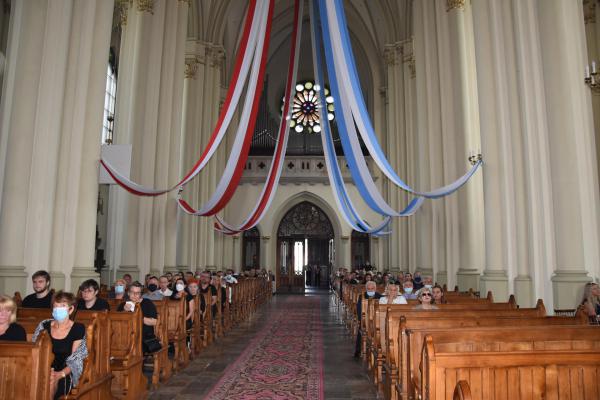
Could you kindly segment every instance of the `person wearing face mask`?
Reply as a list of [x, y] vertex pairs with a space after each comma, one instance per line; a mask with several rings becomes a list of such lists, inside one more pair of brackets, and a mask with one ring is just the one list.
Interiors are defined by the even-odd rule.
[[[374, 299], [378, 300], [383, 296], [376, 291], [376, 283], [373, 281], [368, 281], [365, 286], [366, 291], [359, 296], [357, 304], [357, 314], [358, 318], [361, 318], [362, 312], [362, 299]], [[359, 328], [356, 341], [354, 357], [359, 358], [360, 356], [362, 337], [361, 333]]]
[[43, 270], [35, 272], [32, 276], [32, 281], [34, 293], [27, 296], [23, 299], [21, 306], [25, 308], [51, 308], [53, 291], [50, 290], [51, 280], [49, 273]]
[[405, 280], [403, 284], [403, 295], [406, 300], [414, 299], [418, 299], [415, 293], [414, 292], [413, 282], [409, 280]]
[[150, 300], [161, 300], [163, 297], [159, 289], [158, 282], [159, 284], [158, 278], [155, 276], [151, 276], [148, 278], [148, 282], [147, 286], [148, 292], [143, 295], [143, 298]]
[[85, 331], [85, 326], [68, 318], [74, 313], [76, 300], [74, 295], [70, 293], [59, 291], [55, 296], [53, 301], [52, 318], [41, 322], [36, 329], [32, 337], [34, 343], [42, 331], [47, 331], [52, 341], [52, 350], [54, 355], [50, 375], [50, 391], [55, 400], [68, 394], [73, 386], [77, 385], [83, 369], [84, 361], [87, 356], [87, 349]]
[[384, 296], [379, 299], [379, 304], [407, 304], [406, 298], [400, 294], [399, 287], [394, 283], [388, 284], [387, 292], [387, 296]]
[[433, 280], [432, 276], [428, 275], [422, 278], [423, 286], [425, 288], [427, 288], [431, 290], [433, 287]]
[[118, 300], [126, 299], [126, 294], [127, 284], [125, 280], [121, 279], [117, 279], [114, 284], [114, 288], [112, 292], [109, 293], [109, 298], [120, 299]]
[[[186, 291], [186, 287], [185, 282], [181, 277], [176, 281], [175, 288], [170, 298], [174, 300], [178, 300], [182, 298], [186, 298], [186, 329], [191, 329], [194, 319], [194, 311], [195, 309], [194, 298], [191, 294]], [[193, 282], [197, 284], [194, 278], [190, 278], [188, 282]]]
[[420, 289], [424, 286], [423, 283], [422, 279], [421, 274], [420, 272], [416, 271], [414, 275], [413, 282], [413, 287], [414, 291], [416, 291]]

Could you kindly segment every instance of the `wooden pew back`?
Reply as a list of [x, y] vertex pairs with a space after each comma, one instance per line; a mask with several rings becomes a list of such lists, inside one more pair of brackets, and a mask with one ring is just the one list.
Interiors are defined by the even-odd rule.
[[38, 338], [36, 343], [26, 342], [0, 342], [0, 375], [2, 379], [0, 387], [0, 399], [5, 400], [19, 399], [50, 400], [50, 370], [53, 358], [51, 338], [45, 331]]

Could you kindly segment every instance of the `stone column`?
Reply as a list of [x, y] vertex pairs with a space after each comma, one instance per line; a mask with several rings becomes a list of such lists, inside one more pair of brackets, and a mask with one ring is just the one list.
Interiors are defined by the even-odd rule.
[[[1, 115], [0, 159], [3, 165], [2, 194], [0, 217], [0, 291], [7, 292], [30, 290], [30, 282], [23, 277], [39, 269], [48, 269], [53, 277], [53, 288], [70, 288], [71, 270], [75, 279], [79, 273], [86, 277], [97, 276], [93, 271], [94, 240], [89, 241], [89, 228], [94, 236], [97, 187], [97, 160], [107, 62], [105, 55], [109, 45], [113, 1], [15, 2], [11, 22]], [[69, 176], [73, 181], [68, 189], [62, 184], [61, 175], [72, 168], [78, 170]], [[67, 241], [57, 248], [54, 242], [56, 231]], [[82, 113], [73, 117], [74, 108]], [[81, 63], [76, 69], [73, 59]]]
[[[187, 172], [198, 158], [206, 145], [216, 123], [220, 109], [222, 70], [224, 59], [224, 52], [222, 48], [199, 40], [187, 42], [186, 49], [186, 64], [182, 147], [182, 153], [184, 161], [182, 165], [182, 173]], [[183, 234], [181, 239], [185, 242], [180, 248], [183, 253], [180, 258], [182, 265], [192, 269], [203, 268], [207, 265], [215, 265], [213, 258], [206, 256], [214, 250], [214, 231], [212, 218], [182, 216]], [[185, 197], [196, 207], [206, 202], [212, 193], [215, 186], [211, 185], [212, 176], [216, 174], [215, 167], [217, 160], [213, 159], [195, 179], [187, 185], [184, 193]]]
[[[583, 0], [583, 8], [587, 48], [587, 64], [591, 64], [593, 61], [600, 62], [600, 24], [597, 23], [597, 14], [600, 9], [597, 5], [597, 2], [592, 0]], [[596, 153], [600, 154], [600, 96], [594, 95], [592, 98], [592, 102], [594, 122], [596, 143]], [[598, 168], [600, 171], [600, 158], [598, 158]]]
[[[447, 0], [446, 4], [448, 13], [450, 40], [452, 54], [454, 91], [457, 134], [455, 138], [459, 144], [457, 148], [457, 171], [465, 171], [469, 166], [466, 157], [479, 151], [481, 147], [475, 56], [472, 9], [471, 3], [464, 0]], [[463, 290], [472, 288], [476, 291], [479, 287], [479, 276], [485, 261], [485, 237], [483, 212], [484, 208], [483, 195], [483, 182], [482, 173], [480, 172], [470, 179], [469, 183], [458, 192], [459, 208], [459, 230], [460, 267], [456, 274], [459, 287]]]
[[599, 205], [598, 178], [590, 91], [583, 83], [582, 72], [587, 61], [582, 7], [580, 3], [551, 0], [538, 3], [539, 31], [543, 63], [542, 68], [548, 113], [548, 139], [550, 152], [553, 207], [556, 260], [553, 278], [554, 308], [573, 308], [579, 303], [584, 283], [591, 280], [587, 273], [597, 274], [600, 258], [598, 243], [598, 209]]

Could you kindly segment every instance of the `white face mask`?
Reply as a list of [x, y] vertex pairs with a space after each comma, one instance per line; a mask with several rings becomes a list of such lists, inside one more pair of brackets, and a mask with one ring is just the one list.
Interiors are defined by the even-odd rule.
[[176, 285], [176, 290], [179, 292], [184, 290], [185, 288], [184, 284], [179, 284], [181, 283], [177, 284]]

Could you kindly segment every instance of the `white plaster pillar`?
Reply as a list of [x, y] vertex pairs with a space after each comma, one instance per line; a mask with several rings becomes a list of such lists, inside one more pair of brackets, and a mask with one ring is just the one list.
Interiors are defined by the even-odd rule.
[[[184, 159], [182, 166], [182, 173], [187, 172], [198, 158], [205, 147], [217, 121], [221, 95], [220, 90], [224, 52], [222, 48], [199, 40], [187, 42], [186, 57], [186, 68], [184, 96], [184, 109], [182, 145], [182, 155]], [[212, 218], [182, 215], [182, 242], [180, 260], [181, 266], [194, 270], [206, 267], [208, 265], [215, 265], [215, 259], [206, 256], [214, 250], [214, 231]], [[198, 207], [209, 199], [215, 187], [210, 184], [217, 160], [213, 159], [195, 179], [186, 186], [184, 196], [193, 206]]]
[[[481, 148], [477, 85], [477, 73], [475, 59], [472, 7], [470, 2], [463, 0], [447, 0], [446, 5], [449, 19], [450, 46], [452, 53], [453, 75], [455, 95], [454, 110], [456, 114], [456, 133], [455, 138], [458, 143], [457, 150], [457, 171], [463, 171], [470, 167], [466, 159], [468, 155], [477, 153]], [[485, 246], [483, 186], [482, 172], [478, 172], [457, 194], [460, 205], [458, 209], [460, 222], [458, 227], [459, 237], [460, 264], [457, 273], [457, 282], [460, 289], [465, 290], [472, 288], [477, 291], [479, 287], [479, 275], [485, 263]]]
[[[592, 61], [600, 62], [600, 24], [597, 23], [597, 15], [600, 9], [597, 5], [597, 2], [592, 0], [583, 0], [583, 8], [585, 28], [587, 47], [587, 65], [591, 65]], [[592, 102], [596, 143], [596, 153], [600, 154], [600, 96], [596, 94], [592, 96]], [[597, 158], [598, 164], [598, 168], [600, 171], [600, 158]], [[594, 278], [598, 278], [597, 274]]]
[[550, 151], [556, 262], [553, 278], [554, 308], [573, 308], [579, 303], [584, 283], [590, 280], [588, 272], [596, 273], [600, 260], [598, 244], [598, 209], [599, 205], [597, 164], [593, 130], [593, 122], [590, 92], [583, 82], [582, 73], [587, 60], [582, 8], [579, 2], [573, 1], [550, 0], [538, 5], [539, 31], [543, 63], [542, 67], [548, 113], [548, 139]]
[[[97, 276], [89, 269], [93, 267], [94, 240], [89, 241], [90, 234], [94, 237], [97, 185], [97, 156], [101, 127], [103, 91], [107, 62], [106, 52], [109, 43], [113, 1], [65, 1], [61, 2], [39, 1], [35, 2], [15, 2], [11, 19], [1, 114], [0, 158], [3, 164], [2, 195], [0, 218], [0, 292], [11, 293], [15, 290], [31, 290], [29, 280], [23, 277], [39, 269], [48, 269], [53, 278], [53, 287], [59, 289], [70, 288], [70, 273], [74, 266], [85, 270], [86, 276]], [[67, 172], [63, 169], [76, 168], [68, 200], [59, 177]], [[55, 231], [63, 235], [73, 248], [54, 247]], [[73, 116], [75, 103], [82, 115]], [[82, 62], [75, 70], [73, 59]], [[62, 159], [67, 149], [69, 159]]]

